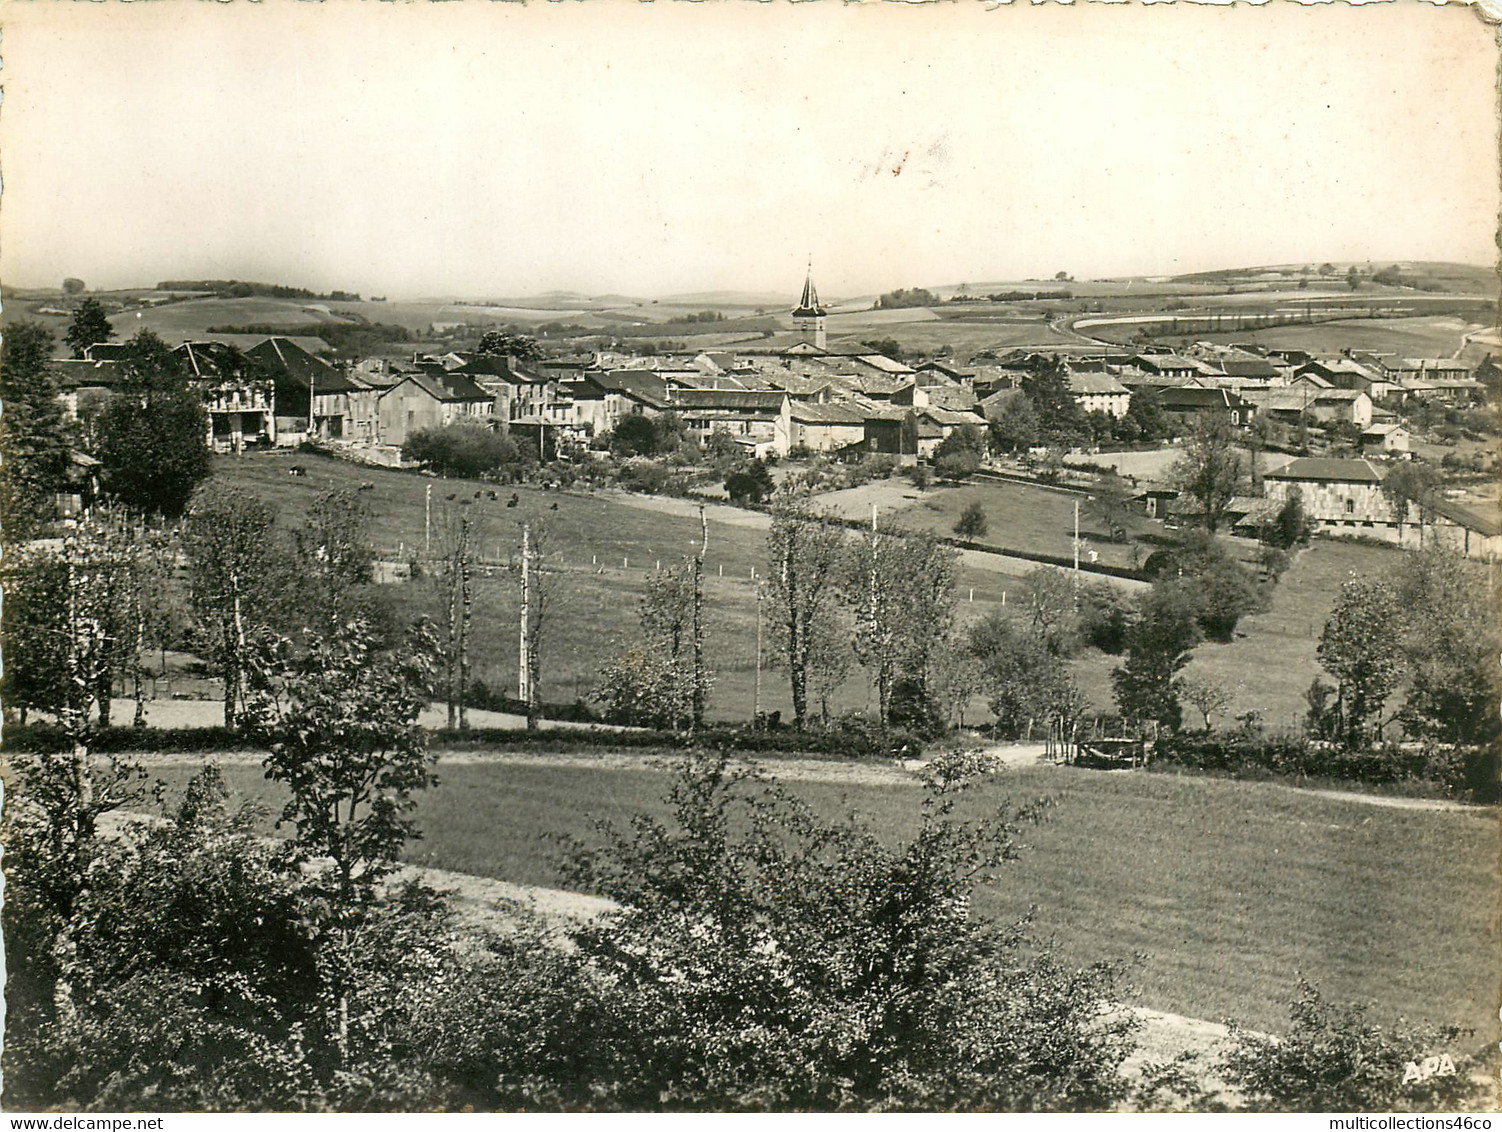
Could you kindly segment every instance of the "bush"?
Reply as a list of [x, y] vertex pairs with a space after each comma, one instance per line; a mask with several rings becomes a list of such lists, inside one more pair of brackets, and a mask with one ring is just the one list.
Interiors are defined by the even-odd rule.
[[1223, 773], [1236, 778], [1315, 778], [1371, 785], [1416, 787], [1423, 791], [1488, 803], [1497, 799], [1498, 752], [1482, 747], [1456, 749], [1437, 745], [1414, 746], [1391, 743], [1353, 751], [1298, 735], [1223, 734], [1198, 731], [1181, 733], [1158, 740], [1153, 757], [1153, 763]]
[[1133, 616], [1133, 606], [1129, 595], [1120, 587], [1107, 582], [1097, 582], [1083, 588], [1080, 597], [1080, 633], [1085, 643], [1111, 654], [1119, 654], [1125, 649], [1126, 635]]
[[966, 505], [954, 526], [955, 533], [966, 539], [977, 539], [985, 536], [988, 529], [988, 522], [984, 509], [978, 501]]
[[508, 435], [477, 423], [455, 423], [449, 425], [421, 430], [408, 439], [402, 450], [403, 458], [420, 464], [441, 475], [465, 478], [478, 478], [507, 470], [519, 470], [524, 462], [523, 453]]
[[1325, 1001], [1311, 984], [1301, 981], [1299, 999], [1291, 1006], [1291, 1030], [1279, 1039], [1232, 1029], [1232, 1046], [1219, 1065], [1221, 1076], [1244, 1095], [1243, 1107], [1255, 1111], [1310, 1112], [1366, 1112], [1457, 1111], [1480, 1092], [1465, 1059], [1425, 1078], [1417, 1070], [1429, 1057], [1438, 1060], [1463, 1032], [1457, 1029], [1426, 1026], [1382, 1028], [1367, 1021], [1363, 1007], [1337, 1008]]
[[1041, 807], [1010, 808], [985, 822], [960, 822], [951, 816], [966, 775], [962, 760], [949, 760], [932, 775], [917, 834], [896, 844], [853, 819], [823, 821], [801, 800], [773, 783], [714, 758], [685, 759], [670, 785], [666, 818], [635, 815], [623, 830], [602, 823], [590, 843], [571, 841], [564, 871], [570, 887], [607, 894], [621, 911], [571, 928], [572, 951], [524, 941], [485, 980], [470, 984], [475, 1006], [461, 1011], [467, 1060], [480, 1080], [488, 1068], [494, 1107], [701, 1111], [1039, 1109], [1108, 1108], [1126, 1092], [1118, 1069], [1128, 1050], [1131, 1025], [1120, 1013], [1102, 1017], [1114, 993], [1112, 969], [1069, 969], [1054, 961], [1046, 944], [978, 920], [969, 913], [973, 878], [990, 875], [1018, 854], [1020, 829], [1038, 819]]

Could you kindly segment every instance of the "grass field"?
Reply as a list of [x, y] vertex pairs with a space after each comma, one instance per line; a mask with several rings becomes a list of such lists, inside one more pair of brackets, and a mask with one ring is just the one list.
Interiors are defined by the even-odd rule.
[[[1030, 851], [975, 901], [978, 913], [1006, 923], [1037, 906], [1036, 933], [1055, 940], [1069, 963], [1144, 958], [1128, 977], [1134, 1002], [1199, 1018], [1231, 1017], [1259, 1029], [1282, 1030], [1299, 975], [1310, 979], [1335, 1000], [1371, 999], [1383, 1021], [1403, 1016], [1476, 1026], [1478, 1048], [1495, 1027], [1498, 835], [1495, 813], [1406, 811], [1316, 796], [1276, 785], [1141, 773], [1104, 773], [1042, 766], [1010, 772], [978, 790], [977, 805], [1056, 794], [1061, 801], [1045, 824], [1027, 835]], [[409, 861], [523, 883], [557, 886], [556, 846], [549, 834], [589, 835], [589, 814], [619, 821], [635, 811], [662, 812], [663, 773], [649, 769], [495, 763], [440, 764], [441, 785], [422, 798], [418, 815], [425, 838], [409, 846]], [[913, 786], [797, 783], [789, 785], [827, 816], [855, 809], [876, 829], [895, 835], [913, 830], [919, 795]], [[244, 796], [275, 803], [278, 797], [255, 766], [229, 766], [226, 778]], [[177, 766], [153, 770], [171, 786], [180, 786], [191, 770]]]
[[[490, 485], [436, 479], [302, 455], [272, 454], [219, 460], [218, 475], [275, 502], [284, 525], [296, 525], [319, 492], [368, 482], [375, 544], [385, 553], [422, 547], [425, 491], [432, 486], [436, 524], [464, 498], [476, 521], [482, 557], [509, 564], [519, 545], [518, 523], [524, 519], [549, 529], [551, 562], [559, 569], [559, 595], [544, 651], [543, 694], [548, 701], [572, 701], [593, 689], [600, 670], [636, 640], [639, 603], [653, 566], [691, 552], [700, 530], [693, 503], [648, 497], [592, 496], [518, 489], [519, 507], [505, 508], [510, 489], [489, 500]], [[1314, 646], [1343, 580], [1387, 568], [1402, 551], [1319, 539], [1302, 553], [1276, 588], [1270, 612], [1245, 617], [1232, 644], [1201, 644], [1190, 668], [1233, 689], [1233, 713], [1255, 709], [1272, 726], [1293, 725], [1305, 715], [1304, 693], [1319, 670]], [[751, 717], [756, 692], [756, 605], [751, 570], [765, 576], [765, 517], [742, 511], [711, 508], [707, 564], [708, 650], [715, 676], [710, 715], [731, 720]], [[870, 512], [864, 493], [883, 492], [882, 513], [902, 525], [947, 533], [964, 504], [977, 497], [988, 512], [991, 542], [1068, 556], [1073, 535], [1073, 497], [1019, 485], [978, 484], [916, 492], [902, 479], [857, 488], [845, 511], [862, 517]], [[474, 676], [495, 688], [515, 684], [519, 592], [515, 575], [502, 566], [476, 580]], [[1031, 563], [966, 552], [959, 582], [959, 615], [963, 624], [1001, 608], [1007, 594], [1015, 601], [1019, 578], [1034, 568]], [[1120, 659], [1087, 649], [1076, 662], [1077, 676], [1096, 709], [1113, 711], [1109, 674]], [[420, 581], [387, 589], [404, 614], [437, 613], [440, 599], [434, 587]], [[790, 712], [785, 675], [768, 667], [762, 675], [762, 710]], [[869, 708], [869, 688], [858, 670], [833, 699], [835, 711]], [[1109, 542], [1082, 517], [1082, 537], [1108, 562], [1130, 563], [1130, 548]], [[293, 462], [306, 467], [304, 478], [286, 474]], [[1154, 533], [1144, 519], [1137, 534]]]

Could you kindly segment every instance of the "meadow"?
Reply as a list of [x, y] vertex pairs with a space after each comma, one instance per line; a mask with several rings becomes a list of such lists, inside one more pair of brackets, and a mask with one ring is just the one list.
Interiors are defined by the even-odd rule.
[[[544, 646], [543, 697], [554, 703], [588, 697], [601, 669], [637, 641], [639, 604], [652, 569], [695, 551], [701, 533], [695, 505], [689, 501], [614, 494], [589, 495], [432, 478], [312, 456], [280, 453], [218, 459], [217, 475], [274, 503], [283, 526], [295, 527], [320, 492], [367, 483], [374, 542], [383, 556], [405, 558], [422, 550], [426, 491], [432, 489], [435, 533], [461, 507], [474, 518], [481, 558], [491, 563], [476, 581], [473, 633], [474, 676], [491, 687], [510, 688], [515, 682], [519, 588], [514, 568], [522, 520], [544, 531], [558, 591]], [[1255, 709], [1270, 726], [1296, 725], [1305, 713], [1304, 693], [1319, 670], [1314, 645], [1344, 580], [1384, 569], [1401, 551], [1323, 539], [1301, 552], [1274, 591], [1270, 610], [1244, 618], [1232, 643], [1199, 645], [1189, 671], [1210, 676], [1233, 690], [1233, 714]], [[756, 702], [756, 583], [766, 573], [765, 515], [710, 505], [706, 577], [708, 653], [715, 678], [709, 713], [717, 719], [748, 720]], [[918, 492], [904, 480], [892, 479], [828, 496], [834, 510], [859, 517], [869, 514], [869, 497], [881, 496], [881, 513], [903, 526], [949, 533], [961, 508], [974, 498], [986, 509], [991, 530], [983, 541], [1068, 556], [1073, 539], [1073, 497], [1023, 485], [971, 484]], [[962, 556], [957, 609], [962, 626], [1017, 601], [1020, 578], [1036, 567], [1026, 561], [967, 551]], [[1087, 649], [1075, 663], [1077, 676], [1095, 710], [1114, 711], [1109, 675], [1120, 659]], [[438, 614], [442, 602], [436, 586], [421, 579], [384, 588], [403, 615]], [[1082, 539], [1106, 561], [1130, 566], [1131, 547], [1109, 542], [1082, 511]], [[766, 664], [761, 679], [761, 710], [790, 712], [786, 676]], [[858, 669], [831, 700], [832, 711], [866, 710], [871, 702], [869, 687]], [[1151, 552], [1156, 526], [1136, 517], [1131, 527], [1142, 557]], [[287, 475], [292, 463], [306, 468], [302, 478]], [[980, 699], [966, 718], [979, 719]], [[519, 506], [504, 506], [514, 489]]]
[[[1107, 959], [1129, 964], [1127, 997], [1135, 1003], [1200, 1018], [1231, 1018], [1258, 1029], [1283, 1030], [1300, 975], [1338, 1001], [1370, 1000], [1380, 1021], [1404, 1017], [1476, 1026], [1478, 1048], [1490, 1031], [1496, 985], [1498, 838], [1495, 812], [1400, 809], [1305, 793], [1280, 785], [1139, 772], [1100, 772], [1039, 765], [1006, 772], [979, 785], [965, 815], [1045, 795], [1058, 798], [1047, 820], [1023, 837], [1030, 849], [975, 898], [977, 914], [1008, 924], [1036, 907], [1035, 933], [1054, 942], [1071, 965]], [[422, 796], [416, 816], [424, 837], [407, 848], [412, 863], [528, 884], [560, 887], [558, 835], [593, 837], [592, 817], [620, 824], [637, 811], [662, 815], [665, 773], [648, 765], [549, 763], [544, 755], [536, 760], [439, 762], [440, 785]], [[915, 830], [920, 793], [914, 785], [789, 781], [787, 787], [829, 818], [853, 810], [885, 837]], [[238, 796], [277, 806], [281, 796], [255, 766], [231, 765], [224, 772]], [[172, 789], [180, 788], [192, 768], [179, 763], [151, 768]]]

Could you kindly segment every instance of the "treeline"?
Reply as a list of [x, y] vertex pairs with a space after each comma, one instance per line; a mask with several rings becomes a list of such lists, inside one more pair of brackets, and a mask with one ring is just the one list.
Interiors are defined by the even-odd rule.
[[876, 309], [898, 309], [938, 305], [942, 300], [935, 294], [923, 288], [898, 289], [881, 294], [876, 304]]
[[210, 326], [208, 333], [259, 335], [270, 337], [315, 336], [324, 340], [337, 351], [351, 354], [378, 350], [392, 343], [411, 342], [415, 337], [409, 329], [400, 325], [363, 320], [356, 322], [328, 322], [281, 325], [262, 323]]
[[323, 294], [303, 288], [268, 283], [213, 279], [207, 280], [170, 280], [158, 282], [154, 288], [163, 291], [182, 291], [211, 292], [222, 298], [264, 297], [294, 299], [309, 299], [350, 302], [358, 302], [362, 300], [358, 293], [336, 290]]

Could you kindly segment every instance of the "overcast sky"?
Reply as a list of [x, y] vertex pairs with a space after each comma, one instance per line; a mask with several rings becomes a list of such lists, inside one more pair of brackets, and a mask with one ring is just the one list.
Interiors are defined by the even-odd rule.
[[10, 285], [54, 284], [71, 274], [96, 287], [149, 284], [163, 278], [234, 277], [406, 297], [523, 295], [549, 289], [656, 294], [728, 288], [786, 292], [799, 284], [807, 256], [826, 295], [1052, 275], [1159, 274], [1266, 263], [1400, 258], [1492, 262], [1498, 205], [1494, 35], [1468, 10], [1410, 2], [1353, 8], [1052, 5], [993, 10], [956, 5], [728, 3], [396, 4], [15, 3], [1, 3], [0, 274]]

